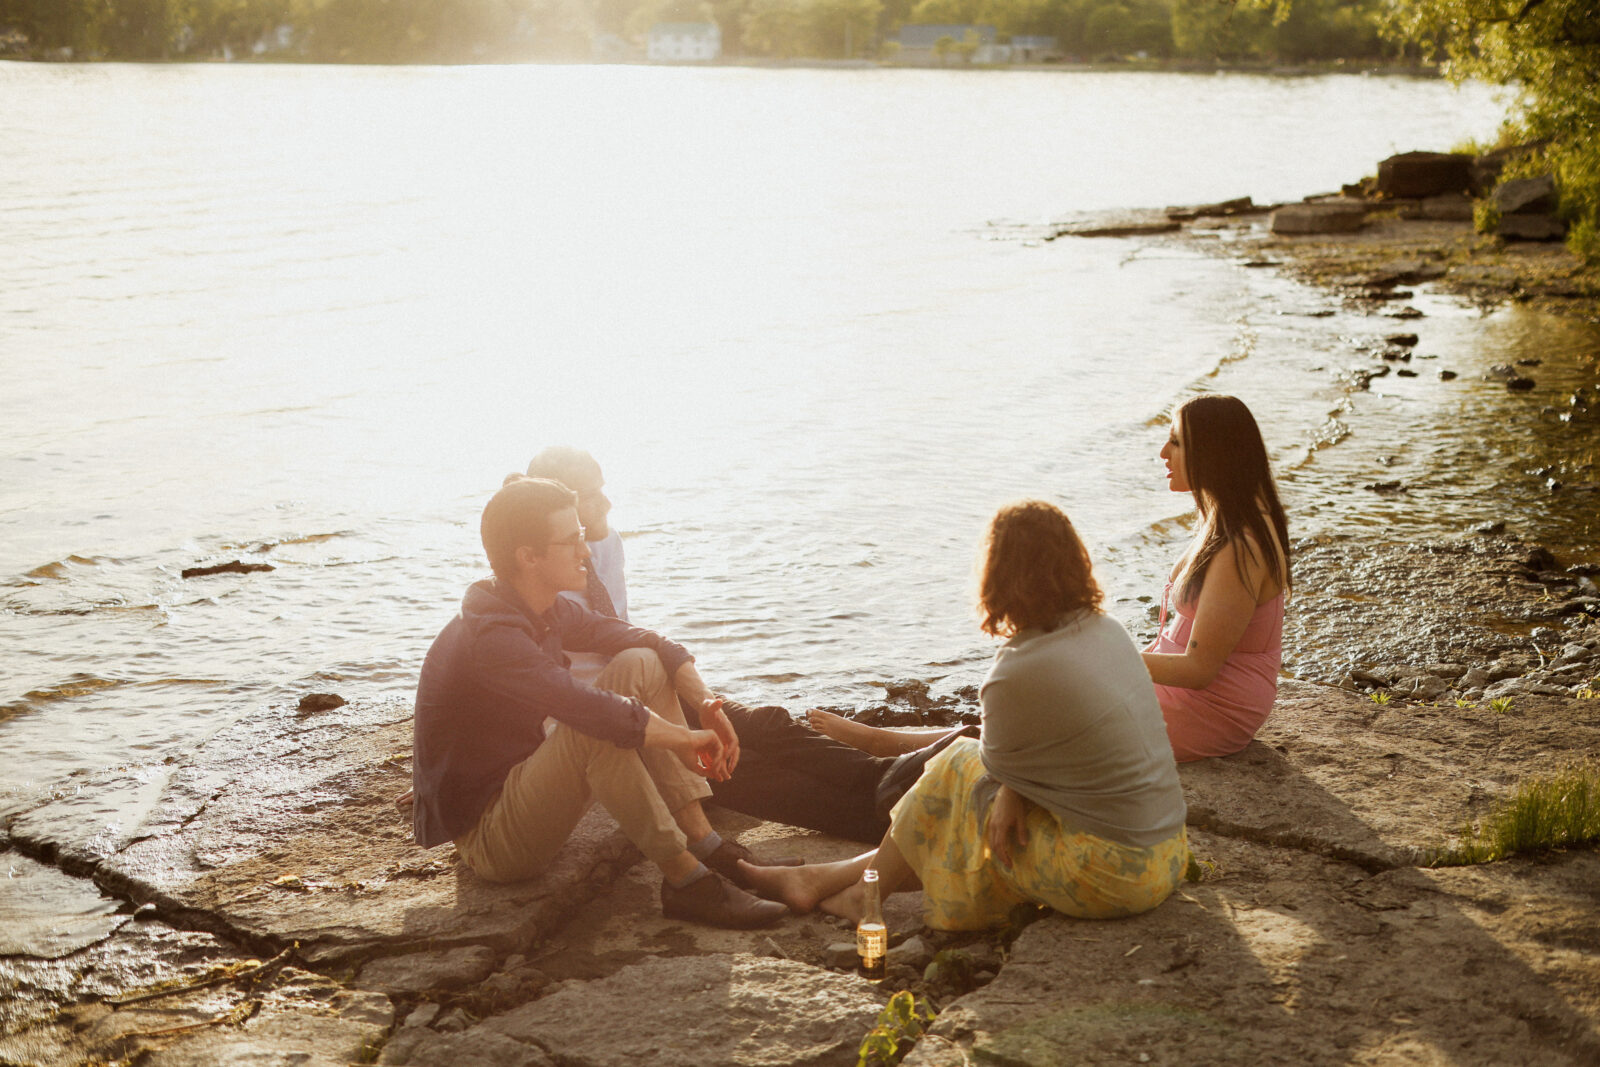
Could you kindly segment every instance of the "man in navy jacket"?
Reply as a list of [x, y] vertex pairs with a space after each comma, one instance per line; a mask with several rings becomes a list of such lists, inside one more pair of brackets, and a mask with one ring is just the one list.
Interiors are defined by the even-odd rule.
[[[589, 553], [572, 492], [558, 482], [517, 476], [498, 491], [483, 511], [480, 535], [494, 575], [469, 587], [459, 612], [437, 636], [425, 660], [418, 688], [414, 729], [414, 820], [417, 842], [427, 848], [453, 840], [464, 861], [479, 875], [498, 882], [533, 877], [545, 869], [592, 801], [605, 806], [628, 837], [663, 872], [662, 903], [666, 916], [732, 927], [764, 926], [787, 913], [783, 905], [761, 900], [732, 883], [749, 851], [716, 835], [701, 807], [711, 790], [706, 778], [727, 779], [740, 759], [739, 738], [684, 647], [659, 635], [598, 614], [558, 595], [587, 586]], [[591, 687], [575, 681], [568, 670], [567, 651], [595, 652], [612, 658]], [[698, 711], [701, 730], [686, 726], [679, 699]]]

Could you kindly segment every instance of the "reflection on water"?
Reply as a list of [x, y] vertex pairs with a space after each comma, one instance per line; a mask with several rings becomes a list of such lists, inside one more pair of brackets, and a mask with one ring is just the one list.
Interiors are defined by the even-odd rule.
[[[0, 809], [71, 774], [111, 764], [159, 762], [256, 706], [334, 688], [350, 699], [409, 693], [425, 648], [481, 565], [477, 513], [502, 476], [552, 441], [587, 445], [603, 463], [628, 547], [635, 619], [686, 638], [713, 682], [748, 700], [833, 703], [872, 699], [882, 679], [972, 682], [990, 656], [969, 611], [971, 557], [982, 522], [998, 503], [1023, 494], [1061, 501], [1091, 540], [1117, 614], [1135, 630], [1187, 532], [1187, 500], [1166, 493], [1159, 458], [1163, 411], [1195, 388], [1239, 392], [1262, 418], [1299, 531], [1407, 522], [1454, 530], [1510, 506], [1532, 526], [1592, 544], [1588, 520], [1519, 471], [1525, 456], [1572, 471], [1594, 462], [1540, 414], [1594, 333], [1511, 311], [1485, 319], [1441, 301], [1428, 304], [1420, 350], [1461, 370], [1458, 381], [1383, 379], [1353, 395], [1341, 373], [1372, 358], [1353, 347], [1386, 325], [1278, 278], [1160, 242], [1018, 240], [1028, 226], [1086, 209], [1305, 194], [1357, 176], [1388, 153], [1489, 134], [1501, 113], [1488, 91], [1397, 79], [572, 68], [0, 67], [9, 256], [0, 261], [0, 342], [9, 381], [0, 403], [9, 446], [0, 454], [0, 745], [28, 756], [0, 772]], [[1534, 347], [1547, 359], [1532, 397], [1477, 380], [1482, 367]], [[1464, 425], [1504, 430], [1461, 464], [1430, 449]], [[230, 560], [271, 563], [272, 572], [181, 578], [184, 567]], [[1382, 457], [1409, 491], [1392, 499], [1361, 492]]]

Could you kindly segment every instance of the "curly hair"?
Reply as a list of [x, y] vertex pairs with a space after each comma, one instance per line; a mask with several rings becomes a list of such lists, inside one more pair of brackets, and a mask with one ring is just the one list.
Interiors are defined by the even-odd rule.
[[1099, 613], [1104, 596], [1094, 577], [1088, 553], [1067, 515], [1052, 503], [1025, 499], [1002, 507], [991, 520], [984, 537], [978, 599], [982, 630], [994, 636], [1009, 637], [1024, 629], [1054, 630], [1065, 616], [1083, 608]]

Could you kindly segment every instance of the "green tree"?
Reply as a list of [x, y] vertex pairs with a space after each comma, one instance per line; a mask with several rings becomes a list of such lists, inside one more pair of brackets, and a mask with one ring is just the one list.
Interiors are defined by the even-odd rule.
[[1426, 58], [1443, 58], [1446, 74], [1457, 80], [1474, 77], [1521, 87], [1518, 109], [1506, 122], [1507, 140], [1549, 140], [1525, 166], [1553, 171], [1561, 189], [1562, 209], [1570, 224], [1569, 245], [1591, 263], [1600, 262], [1600, 13], [1594, 0], [1392, 0], [1384, 28], [1395, 39], [1415, 45]]

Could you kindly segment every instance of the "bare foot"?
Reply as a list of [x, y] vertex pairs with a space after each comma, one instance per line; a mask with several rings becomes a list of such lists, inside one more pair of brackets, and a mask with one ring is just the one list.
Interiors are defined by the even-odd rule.
[[412, 789], [408, 789], [394, 799], [394, 805], [402, 809], [410, 808], [414, 802], [414, 793]]
[[845, 919], [851, 922], [859, 922], [864, 913], [865, 893], [863, 886], [858, 882], [820, 901], [818, 905], [822, 911]]
[[741, 859], [738, 863], [747, 887], [765, 898], [782, 901], [798, 914], [808, 913], [815, 909], [819, 901], [835, 893], [840, 880], [833, 864], [821, 864], [790, 867], [769, 867], [752, 865]]
[[867, 725], [821, 709], [812, 709], [806, 712], [806, 719], [811, 728], [824, 735], [875, 756], [892, 757], [911, 751], [920, 746], [891, 730]]

